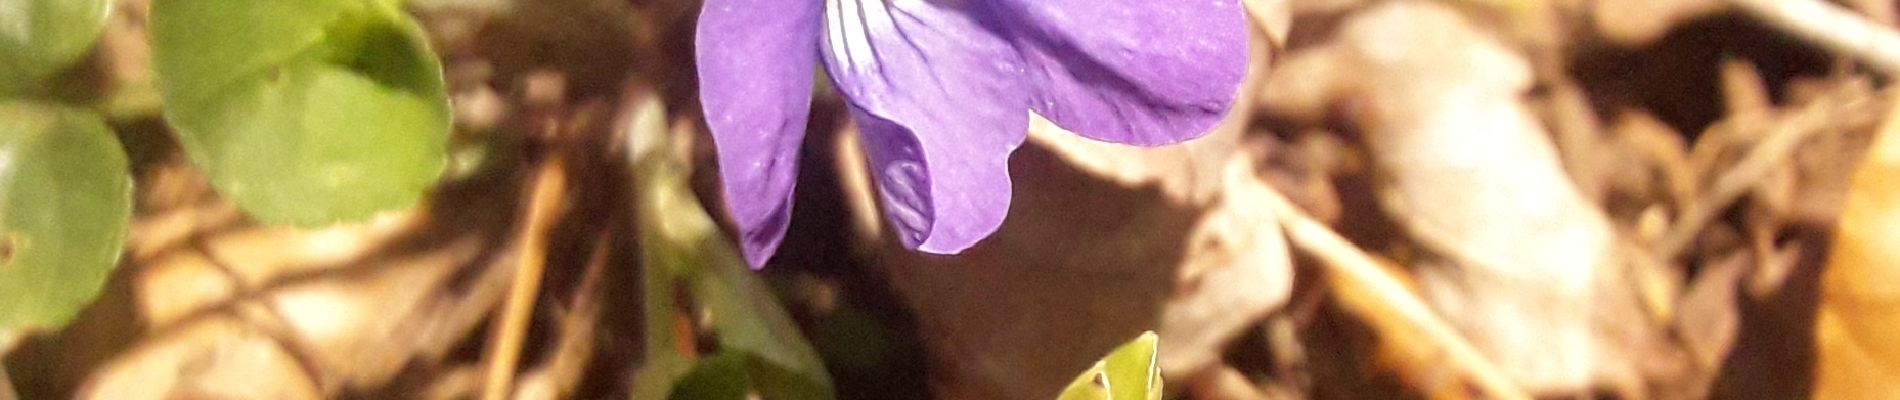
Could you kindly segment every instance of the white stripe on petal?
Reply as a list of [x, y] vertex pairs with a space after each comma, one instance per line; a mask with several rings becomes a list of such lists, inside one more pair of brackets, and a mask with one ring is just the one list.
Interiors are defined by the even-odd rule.
[[[868, 72], [876, 67], [876, 59], [869, 36], [870, 31], [865, 18], [866, 12], [876, 12], [885, 15], [883, 27], [888, 28], [888, 12], [883, 10], [882, 4], [872, 7], [866, 7], [861, 3], [867, 0], [827, 0], [826, 5], [827, 38], [833, 52], [832, 56], [857, 72]], [[882, 0], [868, 0], [880, 3]]]

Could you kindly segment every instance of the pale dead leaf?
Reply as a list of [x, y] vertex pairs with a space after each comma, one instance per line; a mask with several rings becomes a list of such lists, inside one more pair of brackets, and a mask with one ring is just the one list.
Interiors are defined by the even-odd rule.
[[1226, 177], [1222, 199], [1210, 208], [1188, 238], [1190, 249], [1178, 273], [1175, 292], [1164, 310], [1158, 332], [1168, 350], [1160, 355], [1161, 368], [1172, 377], [1191, 376], [1219, 363], [1227, 343], [1284, 305], [1291, 291], [1291, 262], [1285, 239], [1271, 211], [1259, 205], [1272, 189], [1255, 175], [1253, 159], [1238, 155], [1230, 158], [1224, 173]]
[[1374, 160], [1379, 201], [1407, 235], [1437, 257], [1422, 258], [1415, 269], [1422, 294], [1484, 353], [1527, 389], [1535, 393], [1577, 393], [1612, 377], [1625, 378], [1629, 375], [1623, 338], [1605, 337], [1643, 328], [1645, 314], [1630, 289], [1613, 231], [1601, 211], [1583, 197], [1562, 168], [1549, 136], [1520, 101], [1532, 82], [1529, 63], [1496, 40], [1477, 31], [1458, 14], [1437, 3], [1399, 2], [1374, 7], [1349, 18], [1332, 44], [1295, 55], [1269, 80], [1268, 87], [1301, 89], [1269, 97], [1269, 108], [1294, 119], [1315, 122], [1337, 113], [1358, 130]]
[[1244, 0], [1243, 3], [1255, 28], [1266, 34], [1264, 39], [1268, 40], [1274, 49], [1282, 48], [1286, 45], [1292, 22], [1292, 8], [1290, 4], [1291, 0]]
[[[369, 390], [386, 384], [413, 361], [438, 359], [477, 327], [505, 285], [484, 284], [504, 275], [491, 265], [508, 248], [498, 240], [512, 214], [485, 209], [505, 207], [510, 191], [480, 190], [465, 184], [447, 186], [433, 204], [382, 216], [362, 223], [307, 230], [255, 225], [227, 202], [216, 198], [190, 168], [181, 164], [156, 165], [146, 176], [166, 177], [166, 186], [142, 187], [146, 206], [155, 208], [134, 221], [125, 271], [130, 277], [131, 306], [138, 319], [109, 325], [153, 329], [160, 335], [140, 338], [113, 361], [87, 373], [88, 388], [148, 385], [123, 380], [165, 375], [186, 361], [162, 359], [207, 351], [244, 351], [250, 344], [168, 334], [214, 330], [220, 335], [260, 331], [273, 332], [272, 342], [298, 355], [300, 371], [321, 396], [332, 396], [344, 390]], [[258, 367], [241, 364], [255, 360], [211, 357], [189, 363], [195, 368], [227, 374]], [[192, 381], [204, 377], [238, 380], [225, 375], [183, 375], [168, 383], [182, 387], [219, 386], [224, 383]], [[268, 392], [256, 392], [243, 398], [277, 398]], [[233, 390], [248, 390], [245, 385], [232, 385]], [[181, 346], [195, 351], [167, 350]]]
[[323, 398], [316, 384], [310, 380], [294, 355], [269, 335], [236, 318], [220, 316], [206, 319], [149, 339], [147, 344], [106, 364], [83, 386], [75, 397], [82, 399], [174, 399], [178, 398], [229, 399], [265, 398], [290, 400]]
[[1680, 299], [1682, 312], [1675, 323], [1686, 339], [1687, 348], [1702, 367], [1711, 369], [1718, 368], [1728, 354], [1738, 333], [1740, 319], [1737, 303], [1740, 286], [1747, 270], [1747, 264], [1754, 259], [1743, 252], [1733, 252], [1728, 256], [1706, 264], [1700, 274]]

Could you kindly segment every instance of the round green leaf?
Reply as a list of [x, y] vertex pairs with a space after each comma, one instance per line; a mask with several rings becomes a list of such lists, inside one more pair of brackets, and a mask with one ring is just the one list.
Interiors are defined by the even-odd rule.
[[439, 63], [428, 48], [419, 28], [391, 2], [372, 0], [156, 0], [152, 6], [153, 55], [166, 115], [191, 159], [206, 173], [214, 187], [262, 222], [310, 226], [364, 219], [378, 212], [407, 207], [438, 179], [446, 165], [449, 110]]
[[106, 0], [0, 0], [0, 96], [17, 93], [46, 78], [73, 62], [90, 48], [101, 32], [110, 8], [110, 2]]
[[97, 295], [119, 257], [131, 208], [131, 191], [127, 157], [114, 136], [99, 118], [85, 111], [26, 103], [0, 103], [0, 333], [32, 327], [56, 327], [64, 324]]

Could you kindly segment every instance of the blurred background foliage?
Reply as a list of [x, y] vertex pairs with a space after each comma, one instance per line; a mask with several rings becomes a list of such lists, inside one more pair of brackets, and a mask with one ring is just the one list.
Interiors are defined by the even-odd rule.
[[1889, 85], [1900, 60], [1893, 0], [1250, 0], [1252, 66], [1228, 119], [1203, 140], [1142, 150], [1081, 140], [1038, 118], [1010, 166], [1016, 192], [1008, 219], [996, 235], [957, 257], [906, 252], [882, 225], [843, 101], [823, 89], [814, 100], [791, 229], [779, 254], [763, 271], [748, 271], [732, 248], [697, 98], [691, 32], [700, 3], [690, 0], [0, 0], [0, 398], [112, 398], [1158, 399], [1363, 398], [1886, 398], [1900, 395], [1900, 352], [1883, 339], [1900, 325], [1893, 221], [1897, 116]]

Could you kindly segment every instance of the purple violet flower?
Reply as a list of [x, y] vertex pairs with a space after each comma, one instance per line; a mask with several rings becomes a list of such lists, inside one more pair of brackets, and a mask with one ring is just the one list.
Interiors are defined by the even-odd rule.
[[805, 132], [816, 61], [822, 59], [834, 87], [844, 96], [861, 137], [887, 219], [905, 246], [932, 253], [957, 254], [999, 228], [1012, 196], [1006, 160], [1025, 139], [1030, 110], [1066, 129], [1096, 140], [1153, 147], [1198, 137], [1218, 122], [1231, 105], [1247, 65], [1247, 26], [1239, 0], [706, 0], [698, 22], [696, 45], [703, 106], [717, 148], [725, 199], [739, 229], [745, 260], [757, 269], [774, 253], [787, 228], [801, 140]]

